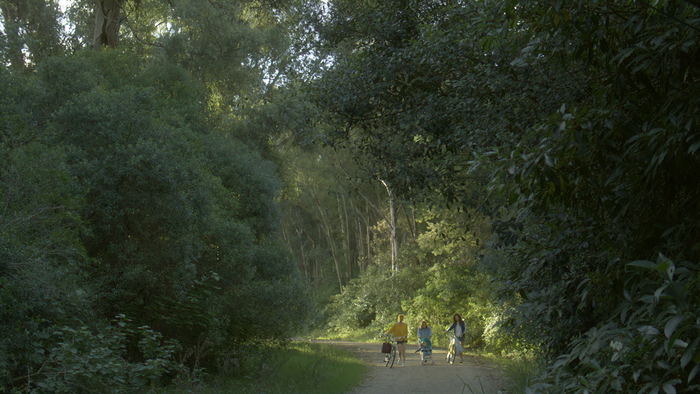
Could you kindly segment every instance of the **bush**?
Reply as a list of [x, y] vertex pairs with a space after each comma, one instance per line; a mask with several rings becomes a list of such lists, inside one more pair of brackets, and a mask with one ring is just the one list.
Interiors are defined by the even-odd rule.
[[[206, 108], [203, 86], [177, 66], [142, 62], [127, 51], [84, 51], [68, 57], [58, 57], [37, 66], [37, 72], [26, 78], [0, 70], [0, 123], [4, 126], [0, 151], [0, 390], [51, 392], [132, 392], [157, 384], [167, 375], [181, 369], [172, 363], [176, 340], [187, 352], [207, 341], [217, 349], [188, 363], [190, 378], [201, 365], [212, 366], [243, 343], [290, 336], [305, 318], [309, 303], [293, 262], [275, 241], [279, 218], [277, 201], [281, 186], [275, 164], [242, 143]], [[124, 320], [107, 325], [103, 321], [119, 315], [131, 317], [133, 325]]]
[[[486, 276], [478, 272], [475, 266], [462, 263], [454, 263], [449, 260], [455, 257], [454, 253], [445, 253], [445, 256], [434, 257], [431, 265], [407, 265], [395, 272], [386, 271], [378, 267], [371, 266], [356, 279], [350, 282], [343, 293], [335, 296], [329, 308], [329, 328], [331, 333], [348, 336], [352, 332], [370, 327], [377, 332], [382, 332], [390, 327], [396, 320], [398, 313], [406, 316], [405, 321], [409, 326], [409, 340], [415, 340], [416, 331], [421, 321], [425, 319], [433, 331], [435, 346], [446, 346], [450, 339], [441, 333], [451, 324], [454, 313], [459, 313], [466, 322], [465, 346], [477, 348], [484, 345], [484, 333], [487, 328], [487, 322], [496, 309], [489, 299], [489, 284]], [[408, 252], [408, 246], [401, 254], [405, 261], [417, 260]]]
[[544, 373], [532, 387], [532, 392], [555, 393], [608, 393], [612, 392], [635, 393], [696, 393], [699, 387], [697, 375], [700, 370], [700, 332], [699, 285], [697, 279], [697, 265], [686, 262], [678, 266], [661, 254], [656, 263], [648, 261], [636, 261], [627, 265], [631, 272], [626, 287], [626, 300], [618, 307], [616, 315], [609, 320], [589, 330], [583, 335], [572, 342], [568, 353], [561, 355]]
[[[98, 328], [85, 326], [74, 328], [65, 326], [37, 333], [32, 344], [34, 349], [26, 375], [22, 376], [23, 384], [18, 388], [17, 392], [46, 393], [139, 393], [161, 381], [167, 374], [175, 372], [178, 367], [173, 357], [179, 345], [171, 341], [162, 342], [162, 335], [145, 326], [130, 328], [130, 321], [121, 315], [110, 324]], [[127, 359], [128, 347], [134, 347], [138, 349], [139, 360]]]

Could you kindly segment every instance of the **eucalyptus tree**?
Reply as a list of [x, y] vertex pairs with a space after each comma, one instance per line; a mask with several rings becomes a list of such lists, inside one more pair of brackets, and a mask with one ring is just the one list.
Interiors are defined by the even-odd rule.
[[[306, 152], [297, 152], [290, 162], [294, 172], [290, 180], [290, 188], [284, 198], [287, 235], [296, 234], [293, 246], [289, 237], [288, 241], [292, 250], [299, 250], [298, 255], [303, 249], [303, 245], [309, 241], [317, 248], [325, 245], [326, 257], [332, 260], [336, 279], [336, 289], [342, 293], [344, 287], [353, 276], [353, 267], [358, 264], [353, 257], [357, 252], [349, 241], [350, 234], [347, 204], [347, 199], [352, 199], [338, 182], [332, 166], [327, 163], [333, 159], [333, 152], [321, 149], [314, 149]], [[310, 281], [322, 280], [321, 275], [315, 274], [308, 277]], [[350, 213], [355, 218], [357, 216], [353, 209]]]
[[2, 33], [0, 37], [2, 60], [4, 64], [9, 63], [10, 67], [15, 70], [32, 69], [48, 57], [62, 53], [62, 30], [59, 21], [60, 13], [57, 0], [1, 0], [0, 5], [0, 11], [2, 18]]
[[[293, 167], [294, 174], [291, 178], [290, 189], [285, 195], [285, 240], [295, 255], [301, 255], [305, 241], [317, 245], [327, 245], [329, 258], [334, 262], [338, 285], [341, 291], [348, 281], [362, 274], [369, 266], [378, 265], [388, 272], [395, 272], [400, 264], [397, 256], [401, 247], [416, 240], [415, 218], [411, 206], [398, 198], [392, 199], [385, 185], [366, 176], [348, 151], [319, 146], [305, 151], [296, 150], [288, 165]], [[387, 266], [378, 257], [386, 255], [388, 259]], [[320, 233], [313, 230], [316, 225], [323, 229]], [[300, 239], [293, 235], [305, 235]], [[314, 234], [322, 234], [321, 240]]]

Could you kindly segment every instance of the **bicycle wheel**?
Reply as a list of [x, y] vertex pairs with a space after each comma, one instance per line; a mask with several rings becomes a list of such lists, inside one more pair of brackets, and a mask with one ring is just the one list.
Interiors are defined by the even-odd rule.
[[387, 353], [383, 356], [385, 356], [385, 365], [388, 366], [389, 366], [392, 357], [391, 356], [391, 351], [390, 353]]
[[450, 345], [450, 346], [447, 357], [447, 361], [450, 365], [451, 364], [454, 362], [455, 358], [455, 349], [454, 345]]
[[391, 347], [393, 348], [392, 349], [390, 357], [390, 368], [392, 368], [394, 364], [396, 358], [397, 350], [395, 345]]

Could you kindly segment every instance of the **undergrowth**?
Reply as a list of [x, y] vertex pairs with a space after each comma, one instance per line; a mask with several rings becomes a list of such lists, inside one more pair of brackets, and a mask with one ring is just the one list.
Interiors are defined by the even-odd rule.
[[506, 383], [506, 392], [510, 394], [525, 394], [528, 386], [536, 375], [540, 367], [541, 362], [535, 354], [520, 352], [516, 354], [504, 355], [498, 355], [482, 352], [472, 354], [486, 358], [490, 364], [497, 366], [503, 373]]
[[216, 382], [212, 382], [196, 389], [174, 391], [172, 394], [244, 394], [319, 393], [338, 394], [347, 392], [359, 384], [364, 377], [367, 369], [366, 365], [347, 351], [329, 345], [297, 341], [289, 344], [286, 348], [274, 349], [260, 355], [254, 360], [248, 360], [248, 365], [257, 365], [258, 370], [249, 370], [241, 376], [232, 377]]

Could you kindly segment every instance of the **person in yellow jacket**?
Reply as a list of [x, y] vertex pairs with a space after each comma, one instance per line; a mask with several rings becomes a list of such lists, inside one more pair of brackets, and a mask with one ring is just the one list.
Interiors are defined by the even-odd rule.
[[388, 336], [393, 333], [395, 339], [397, 344], [397, 350], [399, 354], [399, 361], [403, 360], [402, 362], [402, 366], [405, 366], [406, 348], [408, 333], [408, 325], [402, 321], [405, 319], [403, 314], [398, 315], [398, 322], [393, 325], [388, 331], [385, 335]]

